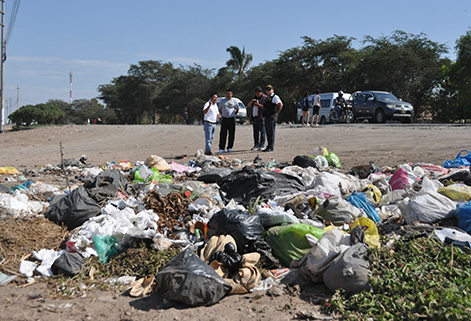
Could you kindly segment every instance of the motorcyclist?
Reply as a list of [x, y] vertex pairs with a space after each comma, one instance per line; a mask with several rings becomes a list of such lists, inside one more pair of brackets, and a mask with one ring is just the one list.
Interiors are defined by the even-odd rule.
[[338, 94], [338, 95], [334, 100], [334, 109], [335, 109], [337, 113], [337, 117], [340, 117], [341, 111], [343, 109], [341, 108], [346, 106], [346, 101], [344, 97], [343, 99], [343, 91], [339, 91]]

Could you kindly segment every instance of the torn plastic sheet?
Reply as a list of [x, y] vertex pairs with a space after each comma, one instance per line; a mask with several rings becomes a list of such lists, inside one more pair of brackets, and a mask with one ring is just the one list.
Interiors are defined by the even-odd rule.
[[56, 259], [60, 257], [65, 251], [65, 250], [56, 251], [52, 249], [42, 249], [38, 252], [34, 251], [32, 252], [33, 256], [37, 259], [41, 261], [41, 265], [36, 268], [36, 270], [44, 276], [49, 277], [53, 275], [53, 273], [51, 269], [51, 267]]
[[12, 275], [10, 276], [0, 272], [0, 286], [2, 286], [7, 284], [17, 278], [17, 275]]
[[34, 201], [30, 201], [28, 196], [17, 189], [13, 194], [13, 195], [5, 193], [0, 193], [0, 205], [7, 214], [15, 216], [23, 216], [37, 214], [43, 211], [50, 205], [46, 202]]
[[75, 249], [81, 253], [85, 257], [89, 256], [91, 252], [85, 252], [85, 249], [92, 246], [94, 236], [107, 236], [111, 235], [115, 237], [118, 244], [118, 250], [130, 242], [133, 237], [140, 238], [154, 238], [158, 233], [158, 227], [157, 222], [160, 217], [151, 210], [144, 210], [136, 214], [132, 208], [126, 207], [122, 209], [117, 208], [108, 202], [102, 209], [102, 215], [91, 218], [78, 229], [74, 231], [69, 241], [75, 243]]
[[37, 266], [37, 264], [33, 262], [25, 260], [24, 260], [20, 262], [19, 272], [29, 278], [30, 277], [32, 277], [33, 273]]

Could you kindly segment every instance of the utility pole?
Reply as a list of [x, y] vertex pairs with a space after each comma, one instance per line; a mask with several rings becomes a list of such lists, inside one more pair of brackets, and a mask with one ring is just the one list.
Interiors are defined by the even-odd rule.
[[1, 48], [0, 52], [1, 56], [0, 58], [1, 86], [0, 92], [1, 96], [0, 103], [0, 134], [2, 134], [4, 130], [3, 131], [4, 115], [4, 92], [5, 94], [4, 87], [4, 70], [5, 50], [4, 29], [5, 25], [4, 21], [5, 11], [4, 7], [5, 3], [5, 0], [0, 0], [2, 4], [1, 13], [0, 11], [1, 17]]
[[69, 104], [73, 103], [72, 102], [72, 78], [73, 74], [71, 70], [69, 73], [70, 80], [69, 89], [70, 91]]
[[18, 84], [16, 88], [17, 90], [17, 95], [16, 110], [20, 109], [19, 108], [19, 90], [20, 88]]

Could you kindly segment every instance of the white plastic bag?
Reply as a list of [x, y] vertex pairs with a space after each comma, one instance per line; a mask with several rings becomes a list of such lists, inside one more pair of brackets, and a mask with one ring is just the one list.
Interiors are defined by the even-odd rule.
[[424, 178], [421, 191], [411, 198], [407, 205], [406, 210], [403, 211], [403, 216], [407, 224], [417, 221], [424, 223], [433, 223], [439, 220], [452, 217], [456, 209], [456, 203], [447, 197], [436, 192], [437, 188], [437, 184], [427, 178]]
[[330, 265], [335, 258], [341, 253], [350, 247], [351, 242], [350, 235], [344, 233], [336, 229], [334, 229], [324, 233], [316, 246], [313, 247], [303, 259], [299, 261], [299, 265], [301, 265], [301, 272], [308, 277], [314, 282], [322, 282], [322, 274]]

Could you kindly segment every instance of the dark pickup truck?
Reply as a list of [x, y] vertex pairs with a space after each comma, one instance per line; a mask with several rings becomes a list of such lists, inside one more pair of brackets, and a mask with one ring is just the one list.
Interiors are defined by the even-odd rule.
[[392, 94], [388, 92], [380, 91], [358, 91], [353, 93], [351, 98], [353, 110], [355, 115], [355, 119], [358, 120], [367, 119], [377, 123], [383, 123], [389, 120], [399, 120], [404, 123], [412, 123], [414, 118], [414, 107], [409, 103], [401, 101]]

